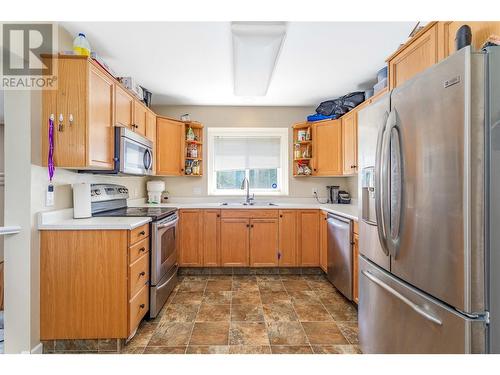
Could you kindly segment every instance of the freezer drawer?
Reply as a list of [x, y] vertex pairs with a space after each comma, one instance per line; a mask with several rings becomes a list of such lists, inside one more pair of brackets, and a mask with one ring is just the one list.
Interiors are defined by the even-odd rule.
[[469, 318], [416, 290], [360, 256], [359, 260], [360, 270], [360, 291], [358, 311], [359, 317], [359, 339], [363, 353], [419, 353], [423, 354], [454, 353], [485, 353], [486, 325], [483, 320]]

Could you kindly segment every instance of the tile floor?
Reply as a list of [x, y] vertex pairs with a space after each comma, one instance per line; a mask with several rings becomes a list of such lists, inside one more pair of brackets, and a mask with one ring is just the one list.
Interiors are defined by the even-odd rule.
[[321, 275], [264, 275], [234, 276], [182, 276], [181, 281], [156, 319], [142, 322], [136, 335], [123, 349], [122, 353], [148, 354], [153, 353], [190, 354], [199, 353], [238, 354], [251, 353], [274, 354], [289, 353], [311, 354], [360, 353], [357, 336], [357, 310]]

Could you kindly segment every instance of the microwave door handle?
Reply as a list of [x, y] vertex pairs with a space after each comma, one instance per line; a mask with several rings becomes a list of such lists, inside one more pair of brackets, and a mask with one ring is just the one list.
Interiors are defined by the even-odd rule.
[[148, 170], [151, 170], [152, 168], [153, 158], [152, 151], [148, 149], [149, 159]]
[[150, 150], [146, 148], [143, 155], [143, 160], [144, 168], [149, 171], [152, 163], [152, 159]]
[[384, 190], [383, 186], [382, 171], [382, 166], [385, 162], [383, 159], [383, 147], [384, 135], [387, 124], [388, 115], [387, 111], [384, 115], [384, 121], [383, 126], [381, 126], [378, 133], [377, 140], [375, 162], [375, 202], [375, 209], [377, 225], [377, 231], [381, 247], [386, 256], [390, 254], [387, 245], [386, 227], [385, 229], [384, 225], [382, 207], [383, 194], [382, 191]]

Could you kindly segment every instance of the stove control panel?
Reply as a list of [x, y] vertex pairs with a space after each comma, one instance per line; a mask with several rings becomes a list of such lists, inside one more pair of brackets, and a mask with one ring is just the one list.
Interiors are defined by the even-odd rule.
[[128, 190], [125, 186], [121, 185], [113, 184], [91, 184], [91, 202], [109, 201], [113, 200], [122, 199], [128, 199], [129, 197]]

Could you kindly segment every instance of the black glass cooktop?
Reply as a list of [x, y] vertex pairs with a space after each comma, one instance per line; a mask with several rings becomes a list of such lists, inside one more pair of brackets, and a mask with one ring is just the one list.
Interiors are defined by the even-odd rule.
[[94, 213], [93, 216], [110, 217], [151, 217], [155, 221], [156, 221], [168, 216], [178, 210], [174, 207], [126, 207], [97, 213]]

